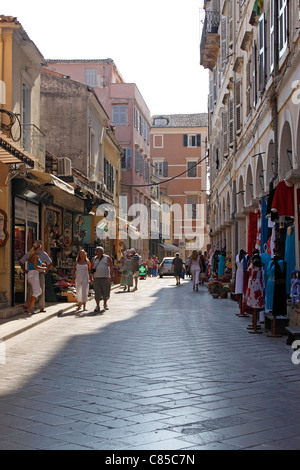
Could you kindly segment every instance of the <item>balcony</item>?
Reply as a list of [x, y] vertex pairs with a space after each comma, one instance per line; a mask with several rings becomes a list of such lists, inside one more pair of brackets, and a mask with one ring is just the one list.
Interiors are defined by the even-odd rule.
[[217, 65], [217, 61], [220, 48], [220, 36], [218, 32], [220, 21], [220, 12], [206, 10], [205, 18], [203, 27], [201, 40], [200, 47], [200, 64], [205, 68], [207, 68], [212, 71], [215, 66]]

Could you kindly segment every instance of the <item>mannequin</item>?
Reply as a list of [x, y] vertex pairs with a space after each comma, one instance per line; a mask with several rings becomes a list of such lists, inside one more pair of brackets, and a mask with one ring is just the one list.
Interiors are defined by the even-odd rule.
[[261, 330], [257, 330], [257, 313], [264, 308], [264, 302], [263, 279], [263, 275], [261, 259], [258, 252], [255, 251], [248, 268], [249, 277], [247, 295], [247, 304], [253, 311], [252, 331], [249, 331], [249, 333], [261, 333]]
[[286, 236], [285, 245], [285, 251], [284, 260], [286, 263], [286, 294], [289, 295], [291, 291], [291, 278], [292, 274], [295, 269], [296, 256], [295, 253], [295, 233], [294, 226], [292, 225], [288, 227]]
[[244, 275], [243, 264], [243, 260], [246, 253], [242, 248], [239, 253], [236, 257], [236, 266], [235, 287], [235, 294], [239, 300], [239, 304], [240, 312], [239, 316], [244, 316], [242, 310], [243, 285]]

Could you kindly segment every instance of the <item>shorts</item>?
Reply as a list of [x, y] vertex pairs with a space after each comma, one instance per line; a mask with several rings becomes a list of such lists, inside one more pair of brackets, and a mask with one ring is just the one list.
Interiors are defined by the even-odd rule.
[[133, 273], [133, 277], [135, 278], [139, 278], [139, 272], [137, 271]]
[[110, 293], [111, 285], [109, 279], [110, 278], [94, 278], [93, 281], [93, 286], [95, 293], [95, 300], [97, 301], [104, 300], [108, 300], [110, 297]]

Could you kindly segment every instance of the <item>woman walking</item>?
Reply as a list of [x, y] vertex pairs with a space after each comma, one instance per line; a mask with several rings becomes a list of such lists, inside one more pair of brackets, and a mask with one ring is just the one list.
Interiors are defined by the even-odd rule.
[[133, 278], [134, 264], [130, 251], [126, 251], [125, 254], [125, 258], [123, 262], [123, 271], [121, 279], [120, 286], [124, 287], [124, 291], [130, 291], [130, 287], [133, 287]]
[[28, 272], [27, 279], [31, 286], [32, 292], [31, 296], [23, 306], [24, 310], [31, 314], [35, 313], [34, 312], [34, 305], [38, 297], [42, 294], [42, 290], [40, 285], [39, 272], [45, 272], [47, 268], [41, 261], [39, 258], [39, 254], [41, 249], [41, 245], [40, 242], [35, 242], [32, 247], [29, 254], [28, 267]]
[[189, 263], [189, 269], [192, 276], [193, 284], [193, 290], [199, 291], [198, 290], [199, 279], [200, 271], [200, 259], [197, 250], [193, 250]]
[[86, 303], [88, 299], [89, 283], [90, 274], [91, 268], [91, 264], [87, 257], [87, 253], [82, 249], [78, 253], [74, 267], [73, 278], [73, 284], [75, 281], [76, 288], [76, 292], [78, 304], [77, 310], [80, 310], [83, 304], [83, 311], [86, 311]]

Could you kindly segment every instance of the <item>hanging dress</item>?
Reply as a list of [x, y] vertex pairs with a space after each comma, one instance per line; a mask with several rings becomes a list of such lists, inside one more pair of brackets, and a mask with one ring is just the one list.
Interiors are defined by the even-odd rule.
[[236, 264], [237, 268], [235, 282], [235, 294], [243, 294], [243, 281], [244, 277], [243, 262], [243, 257], [240, 261], [240, 256], [239, 253], [236, 257]]
[[247, 303], [248, 307], [259, 310], [262, 310], [264, 307], [264, 303], [263, 280], [263, 275], [262, 268], [256, 266], [251, 263], [248, 268], [249, 277], [248, 281], [247, 298]]

